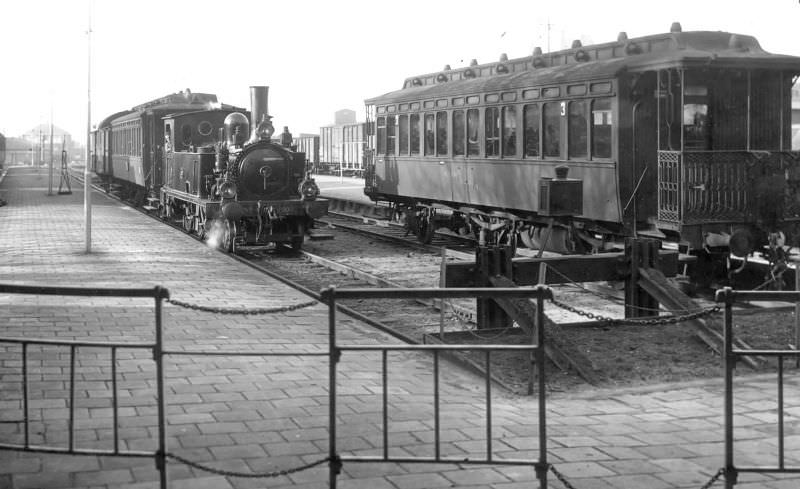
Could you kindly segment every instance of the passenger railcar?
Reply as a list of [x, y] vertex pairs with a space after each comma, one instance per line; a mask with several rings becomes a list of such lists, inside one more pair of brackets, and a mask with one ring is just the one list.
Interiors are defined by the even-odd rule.
[[698, 254], [726, 248], [743, 257], [758, 248], [774, 255], [788, 237], [796, 245], [800, 218], [800, 153], [791, 151], [791, 88], [800, 71], [800, 58], [766, 53], [754, 37], [722, 32], [683, 32], [676, 22], [669, 33], [630, 39], [622, 32], [616, 42], [583, 47], [577, 40], [570, 49], [545, 54], [537, 47], [531, 56], [509, 60], [504, 54], [498, 62], [445, 70], [405, 79], [402, 89], [366, 100], [369, 122], [376, 126], [368, 138], [365, 193], [375, 201], [387, 201], [405, 216], [409, 227], [423, 240], [429, 240], [434, 227], [482, 233], [487, 239], [515, 244], [518, 238], [533, 247], [547, 246], [558, 251], [606, 250], [622, 235], [647, 235], [680, 242]]
[[151, 209], [157, 208], [162, 217], [181, 221], [186, 230], [208, 239], [224, 250], [233, 251], [238, 247], [283, 244], [299, 249], [315, 218], [327, 213], [327, 201], [316, 198], [320, 191], [312, 179], [307, 178], [304, 154], [272, 142], [270, 138], [274, 131], [267, 110], [268, 87], [251, 87], [252, 114], [242, 109], [217, 103], [215, 95], [180, 92], [115, 114], [103, 120], [94, 133], [91, 142], [94, 152], [92, 162], [95, 172], [113, 185], [122, 185], [127, 194], [141, 204], [147, 200]]

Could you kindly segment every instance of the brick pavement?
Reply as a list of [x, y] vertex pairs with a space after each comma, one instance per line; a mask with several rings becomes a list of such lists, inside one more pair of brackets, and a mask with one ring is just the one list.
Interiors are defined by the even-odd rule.
[[[273, 307], [307, 302], [303, 295], [122, 205], [94, 193], [93, 254], [83, 254], [83, 194], [76, 184], [72, 196], [46, 196], [45, 172], [13, 167], [0, 188], [10, 205], [0, 208], [0, 283], [117, 287], [165, 285], [176, 300], [229, 307]], [[328, 445], [327, 360], [323, 357], [222, 357], [174, 356], [167, 363], [169, 451], [191, 460], [231, 471], [262, 472], [288, 468], [325, 457]], [[722, 388], [718, 381], [635, 389], [551, 394], [548, 399], [549, 460], [577, 488], [700, 488], [722, 464]], [[152, 300], [0, 295], [0, 336], [129, 341], [153, 340]], [[173, 349], [324, 351], [327, 347], [327, 309], [321, 305], [267, 316], [231, 316], [203, 313], [165, 305], [166, 347]], [[159, 475], [150, 459], [57, 455], [0, 451], [0, 488], [154, 488]], [[404, 489], [444, 487], [511, 489], [537, 487], [532, 469], [524, 467], [394, 463], [368, 464], [346, 463], [338, 487]], [[409, 352], [390, 354], [389, 435], [391, 455], [433, 455], [432, 360]], [[380, 354], [345, 353], [340, 364], [338, 443], [344, 454], [381, 455]], [[67, 446], [69, 351], [45, 346], [30, 351], [31, 442]], [[442, 378], [442, 455], [462, 457], [483, 456], [485, 441], [483, 382], [448, 363]], [[148, 353], [124, 349], [118, 354], [120, 443], [125, 449], [156, 449], [155, 367]], [[109, 356], [106, 349], [80, 347], [76, 364], [76, 445], [82, 448], [109, 448], [113, 440]], [[774, 463], [777, 444], [775, 433], [774, 379], [768, 376], [737, 379], [737, 463]], [[533, 458], [537, 457], [537, 400], [494, 392], [492, 452], [495, 458]], [[309, 488], [328, 487], [325, 466], [269, 480], [221, 477], [171, 462], [169, 468], [170, 487], [179, 489], [281, 487]], [[0, 351], [0, 442], [21, 442], [20, 347], [5, 345]], [[800, 381], [791, 370], [786, 394], [787, 464], [800, 464]], [[340, 342], [394, 342], [391, 338], [340, 316]], [[798, 478], [773, 475], [742, 475], [738, 487], [776, 489], [798, 487]], [[551, 476], [550, 487], [564, 487]]]

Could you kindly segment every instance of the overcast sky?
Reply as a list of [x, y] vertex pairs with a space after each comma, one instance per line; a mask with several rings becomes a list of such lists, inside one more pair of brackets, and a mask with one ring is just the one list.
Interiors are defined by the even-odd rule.
[[796, 0], [672, 0], [665, 2], [621, 0], [396, 0], [389, 2], [378, 0], [240, 0], [232, 2], [199, 0], [92, 0], [63, 0], [3, 0], [0, 6], [0, 85], [3, 101], [0, 111], [0, 132], [14, 137], [41, 123], [49, 123], [52, 109], [54, 123], [72, 133], [75, 139], [85, 140], [87, 109], [87, 31], [90, 8], [92, 17], [91, 60], [92, 124], [117, 111], [187, 88], [195, 92], [216, 93], [221, 102], [249, 107], [249, 85], [270, 85], [269, 110], [278, 129], [286, 124], [293, 133], [318, 132], [320, 126], [333, 123], [333, 112], [346, 107], [357, 112], [359, 120], [364, 120], [363, 99], [398, 89], [407, 76], [438, 71], [448, 63], [454, 68], [467, 65], [473, 57], [482, 63], [498, 60], [502, 52], [512, 58], [530, 55], [534, 46], [548, 47], [557, 51], [579, 37], [586, 44], [613, 41], [622, 30], [632, 37], [668, 32], [671, 23], [679, 20], [684, 30], [718, 30], [754, 35], [768, 52], [800, 55], [800, 2]]

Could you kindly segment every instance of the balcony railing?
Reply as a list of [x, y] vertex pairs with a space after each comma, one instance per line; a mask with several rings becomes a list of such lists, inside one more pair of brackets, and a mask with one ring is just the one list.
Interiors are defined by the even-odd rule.
[[758, 220], [773, 218], [800, 218], [800, 151], [706, 151], [696, 152], [658, 151], [658, 219], [661, 225], [674, 226], [699, 223], [727, 222], [754, 222]]

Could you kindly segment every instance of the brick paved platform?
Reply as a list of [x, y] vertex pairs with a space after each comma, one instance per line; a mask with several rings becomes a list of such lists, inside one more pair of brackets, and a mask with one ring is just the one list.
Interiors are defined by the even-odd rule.
[[[94, 193], [93, 253], [84, 253], [82, 189], [73, 184], [73, 195], [47, 196], [46, 172], [13, 167], [0, 185], [0, 194], [9, 204], [0, 208], [0, 283], [112, 287], [165, 286], [177, 300], [227, 307], [276, 307], [307, 302], [309, 298], [99, 193]], [[327, 358], [297, 356], [272, 358], [179, 356], [167, 361], [168, 447], [174, 454], [220, 469], [241, 472], [263, 472], [290, 468], [327, 456], [328, 439]], [[722, 465], [722, 387], [719, 381], [637, 389], [551, 394], [548, 398], [549, 461], [578, 489], [635, 488], [700, 488]], [[0, 295], [0, 336], [117, 341], [153, 341], [153, 300]], [[170, 305], [164, 307], [167, 348], [190, 350], [326, 351], [327, 308], [320, 304], [290, 312], [260, 316], [235, 316], [197, 312]], [[158, 473], [151, 459], [59, 455], [0, 451], [0, 488], [108, 488], [140, 489], [157, 487]], [[514, 489], [538, 487], [532, 469], [523, 467], [345, 463], [339, 488], [407, 489], [444, 487]], [[429, 357], [407, 353], [390, 354], [389, 434], [392, 455], [419, 456], [433, 454], [432, 362]], [[340, 366], [338, 442], [343, 454], [381, 455], [380, 355], [344, 353]], [[39, 347], [29, 352], [31, 443], [67, 446], [69, 350]], [[447, 363], [442, 380], [442, 455], [464, 457], [483, 456], [485, 441], [483, 381]], [[118, 359], [120, 399], [120, 444], [127, 449], [154, 450], [157, 446], [154, 363], [147, 353], [121, 350]], [[109, 356], [105, 349], [80, 348], [77, 359], [76, 446], [83, 448], [108, 448], [113, 444]], [[777, 451], [774, 377], [738, 378], [736, 400], [737, 464], [774, 464]], [[495, 458], [537, 458], [537, 400], [494, 391], [493, 454]], [[225, 478], [170, 461], [170, 488], [327, 488], [326, 466], [270, 479]], [[22, 442], [21, 355], [18, 345], [0, 346], [0, 443]], [[786, 394], [787, 464], [800, 465], [800, 380], [795, 370], [789, 370]], [[340, 317], [340, 342], [392, 343], [392, 339], [345, 317]], [[800, 478], [774, 475], [741, 475], [738, 487], [780, 489], [800, 487]], [[551, 476], [550, 487], [565, 487]]]

